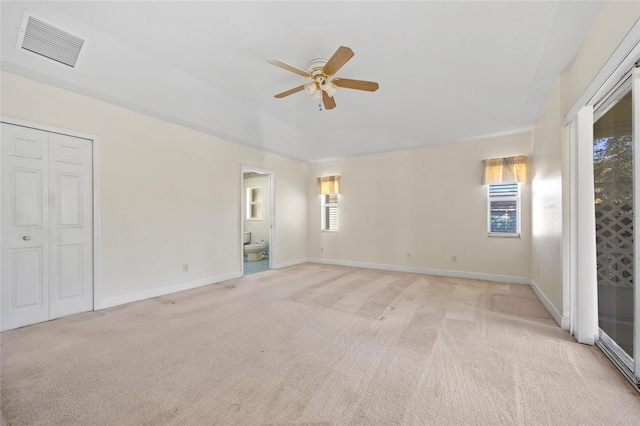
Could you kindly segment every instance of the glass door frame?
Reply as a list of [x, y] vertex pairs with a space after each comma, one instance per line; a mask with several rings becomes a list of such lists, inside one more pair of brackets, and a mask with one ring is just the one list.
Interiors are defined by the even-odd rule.
[[[635, 64], [631, 71], [632, 87], [632, 129], [634, 148], [634, 163], [640, 166], [640, 149], [637, 149], [640, 140], [640, 61]], [[637, 287], [639, 283], [640, 274], [638, 268], [634, 268], [634, 335], [633, 339], [634, 345], [634, 352], [633, 356], [635, 365], [634, 373], [636, 385], [640, 383], [640, 334], [639, 330], [640, 324], [640, 292]], [[640, 174], [634, 170], [634, 214], [640, 211], [640, 200], [638, 196], [640, 193]], [[640, 242], [635, 236], [636, 232], [634, 227], [634, 265], [639, 265], [640, 256]]]
[[[598, 337], [596, 343], [639, 391], [640, 379], [640, 292], [637, 286], [640, 281], [640, 264], [640, 242], [636, 235], [637, 226], [634, 222], [633, 243], [634, 259], [633, 282], [634, 315], [633, 322], [633, 354], [628, 354], [610, 337], [598, 326]], [[594, 107], [594, 113], [593, 120], [594, 124], [599, 119], [623, 97], [631, 90], [632, 94], [632, 131], [634, 168], [633, 173], [633, 214], [636, 218], [636, 212], [640, 212], [640, 145], [636, 145], [640, 142], [640, 67], [636, 64]], [[599, 311], [597, 303], [595, 308]]]

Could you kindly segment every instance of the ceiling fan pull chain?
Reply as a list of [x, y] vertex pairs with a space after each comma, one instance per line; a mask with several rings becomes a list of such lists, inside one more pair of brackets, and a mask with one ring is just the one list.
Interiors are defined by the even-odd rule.
[[322, 111], [322, 104], [320, 99], [319, 102], [319, 111]]

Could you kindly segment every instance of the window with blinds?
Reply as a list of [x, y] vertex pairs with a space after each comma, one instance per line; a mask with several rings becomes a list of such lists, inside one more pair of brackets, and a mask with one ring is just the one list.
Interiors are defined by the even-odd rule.
[[520, 188], [518, 183], [501, 183], [488, 185], [488, 231], [489, 235], [502, 236], [510, 236], [515, 237], [520, 236]]
[[338, 232], [338, 194], [327, 194], [322, 196], [322, 216], [321, 220], [322, 226], [322, 231], [327, 232]]

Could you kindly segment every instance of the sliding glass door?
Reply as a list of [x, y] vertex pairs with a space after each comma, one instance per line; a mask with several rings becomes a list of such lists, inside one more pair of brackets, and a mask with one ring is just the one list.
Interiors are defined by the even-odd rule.
[[600, 345], [609, 356], [628, 377], [636, 382], [638, 370], [636, 366], [639, 350], [636, 339], [637, 325], [640, 318], [639, 309], [636, 299], [635, 230], [635, 203], [640, 201], [639, 188], [636, 182], [636, 170], [634, 128], [638, 112], [633, 103], [638, 103], [637, 87], [634, 81], [636, 70], [632, 70], [627, 76], [594, 110], [594, 128], [593, 158], [596, 237], [598, 317]]

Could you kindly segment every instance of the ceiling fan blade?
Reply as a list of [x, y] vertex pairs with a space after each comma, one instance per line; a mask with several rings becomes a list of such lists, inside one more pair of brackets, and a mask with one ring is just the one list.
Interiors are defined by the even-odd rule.
[[324, 90], [322, 94], [323, 103], [326, 110], [328, 110], [332, 109], [336, 107], [336, 103], [333, 97], [329, 96]]
[[276, 59], [270, 59], [267, 59], [267, 62], [271, 64], [287, 70], [295, 73], [305, 77], [312, 78], [311, 74], [303, 70]]
[[327, 75], [333, 75], [348, 61], [354, 56], [354, 52], [349, 48], [341, 45], [329, 60], [323, 68], [323, 72]]
[[303, 85], [297, 87], [281, 93], [275, 95], [275, 98], [282, 98], [298, 92], [303, 90], [306, 87]]
[[352, 89], [374, 92], [379, 88], [379, 84], [376, 82], [341, 78], [337, 78], [331, 81], [338, 87]]

